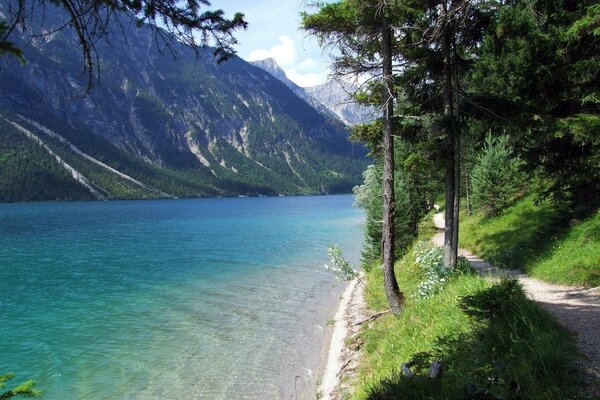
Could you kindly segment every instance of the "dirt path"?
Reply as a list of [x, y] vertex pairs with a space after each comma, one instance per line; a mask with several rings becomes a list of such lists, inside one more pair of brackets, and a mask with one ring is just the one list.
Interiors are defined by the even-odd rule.
[[[528, 276], [517, 270], [500, 270], [464, 249], [459, 249], [459, 255], [465, 256], [479, 272], [486, 275], [497, 276], [507, 275], [518, 279], [529, 296], [557, 317], [561, 324], [576, 334], [577, 345], [585, 357], [582, 366], [590, 382], [592, 395], [600, 395], [600, 288], [589, 289], [577, 287], [551, 284]], [[443, 246], [444, 213], [436, 213], [434, 217], [434, 223], [439, 232], [431, 239], [436, 246]]]

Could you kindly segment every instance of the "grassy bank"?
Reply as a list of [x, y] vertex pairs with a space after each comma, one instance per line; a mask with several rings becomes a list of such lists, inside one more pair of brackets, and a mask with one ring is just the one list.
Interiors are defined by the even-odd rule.
[[[400, 286], [406, 297], [404, 311], [398, 319], [388, 314], [364, 329], [358, 341], [363, 341], [363, 357], [352, 399], [540, 399], [561, 399], [570, 397], [576, 390], [575, 375], [571, 367], [575, 352], [572, 339], [545, 311], [527, 299], [518, 285], [510, 281], [495, 284], [474, 273], [463, 273], [450, 277], [444, 288], [424, 300], [417, 297], [426, 275], [410, 252], [395, 265]], [[386, 302], [382, 286], [382, 271], [375, 266], [368, 274], [367, 302], [372, 310], [384, 309]], [[425, 377], [428, 368], [433, 360], [443, 361], [445, 368], [441, 378], [434, 381]], [[401, 374], [401, 363], [414, 361], [412, 369], [417, 375], [409, 379]]]
[[531, 196], [519, 201], [498, 216], [488, 218], [478, 215], [471, 216], [461, 215], [460, 246], [468, 249], [479, 256], [500, 267], [521, 269], [532, 276], [552, 282], [575, 285], [586, 285], [594, 287], [600, 285], [600, 211], [582, 220], [571, 219], [565, 209], [546, 203], [535, 205]]

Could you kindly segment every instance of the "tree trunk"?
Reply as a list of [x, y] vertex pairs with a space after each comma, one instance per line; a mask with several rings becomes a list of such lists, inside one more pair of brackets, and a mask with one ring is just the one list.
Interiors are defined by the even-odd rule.
[[463, 164], [463, 170], [465, 185], [466, 203], [467, 215], [470, 216], [472, 215], [472, 206], [471, 201], [472, 203], [470, 192], [470, 188], [469, 173], [467, 165], [464, 161]]
[[427, 195], [428, 199], [428, 206], [427, 210], [430, 211], [434, 208], [434, 195], [433, 191], [429, 191]]
[[395, 205], [394, 192], [394, 166], [393, 129], [393, 87], [391, 30], [387, 19], [384, 15], [382, 23], [382, 48], [384, 88], [383, 97], [384, 109], [383, 113], [384, 121], [384, 146], [383, 151], [384, 155], [383, 194], [384, 203], [383, 208], [383, 264], [384, 286], [391, 312], [395, 315], [399, 315], [402, 308], [403, 296], [399, 289], [394, 270], [394, 247], [395, 243], [394, 232], [394, 209]]
[[[451, 266], [455, 267], [457, 262], [458, 254], [459, 226], [460, 198], [460, 181], [461, 177], [460, 160], [460, 133], [457, 128], [456, 124], [457, 120], [456, 121], [457, 116], [454, 115], [453, 123], [454, 149], [454, 186], [453, 209], [453, 221], [452, 244], [452, 249]], [[455, 96], [457, 93], [455, 90]]]
[[456, 40], [456, 35], [452, 32], [452, 49], [451, 70], [453, 78], [453, 94], [454, 104], [452, 124], [452, 131], [454, 138], [454, 156], [455, 188], [453, 206], [453, 231], [452, 250], [455, 260], [454, 267], [456, 264], [458, 254], [459, 230], [460, 197], [461, 177], [461, 132], [459, 124], [460, 120], [460, 107], [459, 98], [460, 90], [459, 83], [458, 58]]
[[[447, 141], [446, 145], [445, 170], [445, 183], [446, 187], [445, 200], [446, 204], [445, 209], [445, 228], [443, 254], [443, 259], [444, 265], [448, 268], [455, 268], [457, 259], [458, 228], [457, 230], [458, 218], [457, 210], [458, 204], [458, 190], [456, 177], [461, 175], [456, 171], [457, 139], [455, 133], [454, 114], [451, 54], [452, 33], [446, 21], [444, 21], [444, 29], [442, 41], [443, 69], [443, 90], [444, 112], [444, 119]], [[444, 17], [447, 18], [447, 10], [444, 10]]]

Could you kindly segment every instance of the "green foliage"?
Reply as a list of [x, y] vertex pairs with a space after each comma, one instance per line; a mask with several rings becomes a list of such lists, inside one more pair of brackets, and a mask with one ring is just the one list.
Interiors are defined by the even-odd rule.
[[579, 38], [590, 34], [596, 36], [600, 35], [600, 24], [597, 16], [600, 15], [600, 4], [591, 4], [585, 8], [585, 14], [584, 14], [570, 26], [566, 33], [568, 38], [575, 40]]
[[[26, 398], [41, 397], [42, 392], [34, 388], [35, 382], [34, 380], [29, 380], [11, 389], [1, 392], [0, 393], [0, 400], [8, 400], [14, 397], [28, 397]], [[6, 389], [7, 382], [13, 379], [15, 375], [12, 373], [7, 374], [0, 374], [0, 390]]]
[[365, 210], [366, 220], [365, 236], [362, 253], [363, 268], [368, 270], [372, 263], [371, 261], [379, 259], [381, 255], [382, 215], [383, 196], [382, 169], [380, 165], [374, 164], [370, 164], [363, 174], [364, 182], [361, 186], [356, 186], [353, 190], [355, 197], [355, 204]]
[[526, 2], [507, 2], [499, 8], [491, 22], [479, 51], [469, 84], [477, 109], [487, 114], [488, 128], [497, 124], [510, 129], [520, 157], [526, 162], [525, 166], [529, 173], [540, 171], [551, 183], [544, 195], [562, 201], [569, 201], [589, 210], [597, 206], [600, 196], [600, 171], [598, 164], [600, 141], [595, 124], [600, 111], [600, 103], [597, 96], [600, 79], [600, 37], [597, 33], [597, 1], [587, 0], [574, 3], [538, 1]]
[[354, 270], [350, 263], [344, 258], [341, 248], [335, 244], [331, 244], [328, 248], [328, 254], [330, 258], [331, 266], [325, 264], [325, 268], [333, 273], [336, 277], [338, 279], [345, 281], [349, 281], [357, 277], [358, 277], [358, 273]]
[[495, 137], [490, 134], [486, 137], [483, 149], [477, 158], [476, 163], [471, 173], [471, 181], [473, 193], [473, 204], [475, 208], [480, 210], [486, 215], [497, 215], [508, 206], [523, 183], [522, 176], [520, 172], [521, 161], [512, 156], [512, 149], [508, 142], [508, 137], [504, 135]]
[[511, 206], [500, 215], [492, 218], [485, 218], [479, 215], [463, 218], [460, 230], [460, 244], [499, 267], [522, 269], [532, 276], [553, 282], [567, 284], [596, 286], [600, 285], [600, 213], [596, 212], [581, 220], [573, 219], [571, 210], [564, 205], [547, 202], [535, 202], [535, 196], [531, 195]]
[[467, 260], [463, 257], [459, 257], [456, 268], [448, 268], [444, 266], [443, 259], [443, 248], [434, 246], [430, 240], [417, 242], [414, 246], [412, 251], [415, 262], [418, 266], [419, 273], [422, 279], [417, 288], [415, 294], [417, 298], [424, 299], [428, 298], [439, 292], [454, 277], [460, 274], [467, 273], [473, 273], [474, 271]]
[[506, 316], [509, 313], [518, 311], [512, 308], [515, 304], [516, 297], [522, 296], [522, 289], [517, 280], [504, 280], [501, 284], [497, 284], [484, 291], [475, 294], [462, 297], [459, 306], [466, 314], [478, 321], [483, 322], [487, 320], [492, 321], [502, 316]]
[[[452, 279], [443, 290], [424, 300], [417, 300], [414, 296], [419, 284], [419, 273], [413, 255], [409, 253], [396, 266], [401, 286], [408, 295], [402, 315], [398, 318], [387, 316], [381, 318], [361, 333], [364, 355], [352, 399], [561, 399], [573, 397], [578, 391], [573, 361], [576, 355], [573, 339], [549, 314], [527, 298], [519, 286], [510, 280], [492, 285], [478, 274], [461, 274]], [[368, 287], [367, 298], [370, 307], [377, 308], [378, 298], [385, 299], [381, 284], [381, 270], [373, 269], [367, 276]], [[430, 363], [435, 360], [444, 362], [444, 371], [440, 379], [433, 381], [424, 376]], [[413, 361], [412, 371], [418, 374], [411, 380], [401, 375], [400, 364]]]
[[[427, 210], [426, 198], [428, 191], [426, 176], [427, 172], [407, 171], [400, 168], [395, 172], [394, 189], [396, 198], [394, 224], [395, 229], [396, 255], [400, 256], [406, 252], [418, 235], [419, 231], [419, 222]], [[365, 240], [363, 246], [362, 256], [363, 268], [369, 269], [373, 261], [381, 257], [381, 248], [383, 211], [382, 178], [383, 174], [381, 162], [369, 166], [363, 174], [364, 180], [363, 184], [354, 188], [355, 204], [365, 210], [366, 218]], [[396, 155], [400, 158], [403, 154], [398, 145]]]

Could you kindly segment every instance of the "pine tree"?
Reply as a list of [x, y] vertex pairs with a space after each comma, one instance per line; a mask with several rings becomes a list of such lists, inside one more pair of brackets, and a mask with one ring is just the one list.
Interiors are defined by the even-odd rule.
[[402, 310], [403, 296], [399, 288], [394, 271], [395, 250], [394, 225], [394, 139], [393, 134], [394, 126], [394, 87], [392, 65], [394, 37], [390, 22], [394, 17], [396, 2], [341, 0], [335, 3], [320, 5], [318, 12], [311, 15], [303, 13], [303, 28], [319, 38], [322, 44], [334, 44], [341, 52], [334, 65], [339, 74], [356, 74], [379, 71], [382, 78], [382, 94], [381, 101], [383, 112], [382, 152], [383, 162], [383, 206], [382, 243], [384, 286], [391, 312], [397, 316]]
[[489, 216], [495, 216], [508, 206], [517, 191], [521, 181], [520, 176], [521, 160], [512, 156], [512, 149], [508, 142], [508, 136], [504, 135], [495, 137], [488, 133], [485, 141], [484, 148], [477, 158], [477, 162], [472, 171], [471, 176], [473, 191], [473, 201], [474, 207]]

